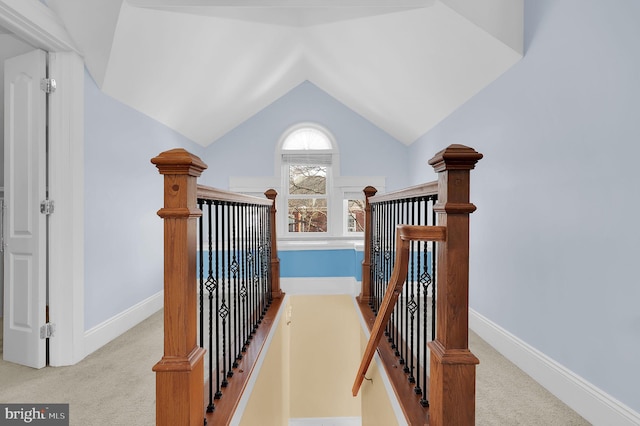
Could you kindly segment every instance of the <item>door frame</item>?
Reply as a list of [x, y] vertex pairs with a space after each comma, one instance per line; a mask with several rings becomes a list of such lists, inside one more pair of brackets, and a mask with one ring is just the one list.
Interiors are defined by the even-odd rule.
[[49, 361], [51, 366], [73, 365], [85, 357], [84, 340], [84, 64], [77, 48], [58, 18], [48, 7], [36, 0], [0, 0], [0, 24], [10, 30], [18, 37], [35, 47], [49, 52], [49, 75], [57, 80], [57, 89], [49, 98], [49, 198], [55, 201], [55, 212], [50, 216], [49, 239], [49, 290], [50, 322], [56, 323], [56, 332], [49, 342]]

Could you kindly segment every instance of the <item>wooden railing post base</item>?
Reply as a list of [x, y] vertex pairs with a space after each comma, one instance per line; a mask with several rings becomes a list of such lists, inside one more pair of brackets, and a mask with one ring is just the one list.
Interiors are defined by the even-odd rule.
[[479, 361], [468, 349], [469, 277], [469, 215], [477, 209], [470, 201], [470, 172], [483, 156], [471, 148], [461, 145], [451, 145], [434, 156], [429, 163], [439, 175], [438, 194], [438, 201], [434, 208], [438, 215], [438, 225], [447, 227], [447, 239], [437, 245], [436, 333], [435, 340], [428, 344], [431, 351], [429, 396], [430, 408], [430, 424], [438, 426], [469, 426], [475, 424], [475, 368]]
[[204, 388], [203, 384], [204, 370], [204, 356], [205, 352], [204, 348], [196, 347], [187, 358], [171, 357], [164, 356], [152, 369], [156, 374], [156, 406], [168, 408], [162, 411], [157, 410], [156, 426], [202, 426], [204, 419], [203, 403], [204, 399]]
[[458, 425], [475, 425], [475, 382], [476, 366], [480, 361], [467, 349], [445, 349], [441, 343], [436, 340], [428, 344], [431, 351], [429, 385], [430, 389], [438, 389], [438, 392], [430, 392], [429, 400], [430, 404], [429, 414], [430, 418], [429, 426]]
[[197, 220], [201, 215], [196, 199], [197, 179], [207, 167], [198, 157], [182, 149], [175, 149], [162, 153], [151, 160], [164, 177], [164, 207], [157, 212], [164, 222], [164, 353], [162, 359], [152, 368], [156, 373], [156, 425], [169, 426], [202, 426], [204, 419], [204, 378], [203, 349], [197, 345], [197, 293], [196, 270], [197, 248]]

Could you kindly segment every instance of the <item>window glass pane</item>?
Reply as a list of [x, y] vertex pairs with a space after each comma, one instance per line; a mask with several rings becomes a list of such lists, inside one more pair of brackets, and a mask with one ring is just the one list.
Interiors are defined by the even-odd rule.
[[289, 232], [327, 232], [327, 200], [324, 198], [312, 198], [308, 199], [288, 199], [288, 224]]
[[365, 200], [348, 200], [347, 207], [347, 232], [364, 232]]
[[312, 194], [317, 195], [325, 195], [327, 190], [326, 186], [327, 166], [309, 165], [289, 165], [289, 194], [294, 195], [301, 194], [308, 195]]
[[325, 133], [315, 128], [302, 128], [291, 133], [283, 143], [282, 150], [325, 150], [332, 149], [332, 144]]

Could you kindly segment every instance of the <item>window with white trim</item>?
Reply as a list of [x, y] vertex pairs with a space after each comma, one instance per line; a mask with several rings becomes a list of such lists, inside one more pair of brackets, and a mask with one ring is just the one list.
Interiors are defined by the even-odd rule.
[[326, 234], [330, 232], [331, 224], [332, 169], [334, 157], [336, 151], [331, 137], [327, 131], [311, 124], [306, 124], [292, 128], [286, 133], [281, 145], [282, 188], [286, 215], [286, 235], [298, 235], [314, 233]]
[[345, 192], [343, 199], [343, 222], [345, 227], [344, 234], [348, 235], [352, 235], [364, 232], [365, 208], [365, 201], [363, 191], [358, 192]]
[[275, 168], [276, 172], [274, 176], [246, 176], [230, 177], [229, 189], [232, 191], [261, 196], [266, 188], [273, 188], [277, 190], [277, 237], [295, 240], [324, 240], [336, 238], [352, 238], [361, 236], [363, 232], [364, 210], [365, 203], [363, 189], [369, 185], [376, 187], [380, 192], [384, 192], [385, 180], [384, 176], [340, 176], [339, 156], [338, 147], [335, 139], [329, 130], [314, 123], [299, 123], [286, 130], [280, 138], [275, 150]]

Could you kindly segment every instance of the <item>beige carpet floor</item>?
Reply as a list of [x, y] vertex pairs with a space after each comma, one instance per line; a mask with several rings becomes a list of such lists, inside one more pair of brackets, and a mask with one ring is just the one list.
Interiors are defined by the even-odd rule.
[[[0, 361], [0, 403], [70, 403], [70, 426], [150, 426], [155, 424], [155, 377], [150, 368], [162, 357], [162, 313], [159, 312], [72, 367], [51, 367], [38, 370]], [[470, 349], [481, 361], [477, 369], [477, 381], [476, 424], [482, 426], [513, 426], [517, 425], [546, 426], [568, 426], [589, 424], [479, 338], [475, 333], [470, 333]], [[255, 426], [271, 426], [267, 423]], [[383, 425], [363, 425], [368, 426], [387, 426]]]

